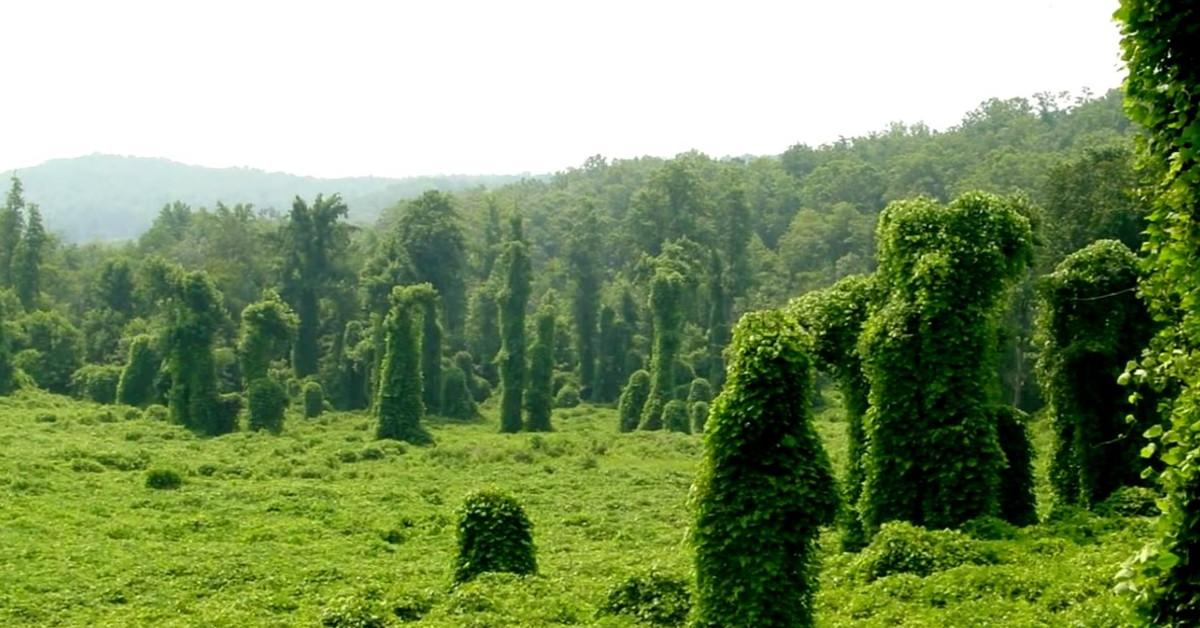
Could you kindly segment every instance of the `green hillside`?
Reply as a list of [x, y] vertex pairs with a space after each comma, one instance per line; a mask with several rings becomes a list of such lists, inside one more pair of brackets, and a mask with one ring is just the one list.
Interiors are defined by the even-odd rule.
[[164, 159], [95, 154], [71, 159], [56, 159], [30, 167], [0, 174], [2, 178], [19, 175], [30, 197], [38, 200], [50, 231], [58, 233], [70, 241], [113, 240], [134, 238], [147, 229], [162, 206], [176, 200], [198, 207], [213, 207], [217, 202], [253, 204], [256, 208], [286, 212], [295, 196], [309, 197], [319, 193], [340, 193], [347, 201], [354, 222], [371, 222], [384, 208], [429, 189], [458, 190], [479, 186], [494, 186], [518, 180], [519, 176], [439, 176], [400, 178], [364, 177], [326, 179], [246, 168], [211, 168], [188, 165]]

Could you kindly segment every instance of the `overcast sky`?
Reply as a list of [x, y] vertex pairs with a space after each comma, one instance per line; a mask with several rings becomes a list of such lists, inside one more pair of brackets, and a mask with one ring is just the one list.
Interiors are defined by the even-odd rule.
[[979, 0], [603, 1], [286, 2], [27, 0], [0, 4], [0, 171], [95, 152], [161, 157], [207, 166], [245, 166], [319, 176], [548, 172], [580, 164], [588, 156], [670, 155], [694, 148], [715, 156], [777, 153], [798, 141], [816, 144], [884, 128], [890, 121], [923, 122], [944, 129], [986, 98], [1088, 88], [1098, 93], [1120, 84], [1119, 33], [1111, 18], [1117, 0]]

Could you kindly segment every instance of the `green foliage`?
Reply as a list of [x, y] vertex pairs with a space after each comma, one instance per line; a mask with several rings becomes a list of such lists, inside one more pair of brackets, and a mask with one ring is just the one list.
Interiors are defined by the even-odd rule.
[[858, 551], [867, 541], [858, 507], [864, 481], [865, 433], [863, 422], [869, 403], [869, 387], [857, 345], [873, 303], [877, 299], [875, 283], [871, 276], [853, 275], [844, 278], [826, 289], [809, 292], [791, 301], [787, 310], [812, 336], [817, 367], [834, 378], [841, 393], [846, 417], [848, 448], [846, 468], [844, 472], [844, 502], [847, 506], [841, 511], [842, 548], [847, 551]]
[[16, 344], [20, 349], [14, 359], [16, 366], [30, 376], [39, 387], [54, 393], [65, 394], [70, 392], [71, 376], [82, 366], [83, 340], [81, 333], [64, 314], [53, 311], [32, 311], [20, 320], [21, 336]]
[[[468, 376], [458, 364], [454, 364], [445, 370], [443, 389], [443, 414], [448, 417], [460, 420], [470, 420], [476, 418], [480, 415], [468, 381]], [[469, 354], [467, 354], [467, 362], [469, 367]]]
[[706, 401], [695, 401], [689, 403], [688, 408], [692, 431], [699, 434], [703, 434], [704, 432], [710, 410], [710, 404]]
[[551, 301], [546, 301], [539, 309], [535, 318], [535, 338], [530, 350], [530, 362], [528, 386], [525, 397], [526, 411], [525, 430], [530, 431], [548, 431], [552, 429], [551, 416], [554, 399], [553, 393], [555, 332], [556, 326], [554, 305]]
[[247, 387], [248, 427], [252, 430], [264, 430], [274, 433], [279, 433], [282, 429], [288, 401], [286, 389], [274, 377], [261, 377], [251, 381]]
[[11, 185], [6, 197], [5, 205], [0, 211], [0, 287], [13, 288], [15, 284], [14, 262], [22, 240], [22, 235], [24, 228], [24, 214], [25, 202], [23, 194], [23, 186], [20, 180], [15, 175], [11, 177]]
[[574, 219], [575, 227], [570, 237], [568, 259], [574, 284], [571, 302], [575, 336], [575, 348], [579, 358], [579, 377], [582, 384], [582, 399], [593, 399], [593, 387], [597, 382], [597, 349], [598, 317], [600, 306], [600, 294], [603, 278], [598, 258], [603, 248], [596, 210], [589, 202], [580, 209]]
[[500, 431], [508, 433], [518, 432], [521, 428], [521, 412], [526, 381], [525, 346], [525, 313], [531, 290], [531, 264], [526, 244], [521, 240], [521, 223], [519, 217], [513, 219], [513, 239], [505, 244], [499, 265], [505, 285], [497, 295], [501, 335], [501, 348], [498, 358], [501, 383], [500, 416]]
[[304, 418], [315, 418], [320, 416], [324, 410], [325, 398], [324, 391], [320, 383], [312, 380], [306, 381], [302, 389]]
[[998, 440], [1007, 464], [1001, 474], [999, 504], [999, 516], [1010, 523], [1019, 526], [1026, 526], [1037, 522], [1037, 515], [1033, 461], [1034, 450], [1027, 426], [1028, 416], [1019, 410], [1010, 406], [993, 407], [991, 413], [996, 426]]
[[383, 324], [386, 335], [386, 342], [375, 404], [377, 424], [376, 437], [401, 440], [420, 445], [431, 443], [432, 439], [421, 423], [425, 415], [421, 361], [421, 321], [425, 303], [435, 298], [436, 293], [430, 284], [419, 284], [411, 286], [398, 286], [393, 289], [392, 308]]
[[537, 567], [531, 522], [518, 502], [508, 494], [493, 490], [482, 490], [468, 495], [459, 511], [457, 532], [458, 550], [454, 565], [454, 583], [462, 583], [471, 580], [480, 574], [490, 572], [504, 572], [524, 575], [536, 573]]
[[1125, 486], [1114, 491], [1104, 501], [1096, 505], [1094, 509], [1098, 515], [1110, 517], [1153, 517], [1161, 514], [1157, 503], [1161, 496], [1156, 490], [1150, 488], [1137, 486]]
[[214, 344], [217, 332], [224, 320], [222, 298], [204, 272], [192, 272], [175, 277], [169, 308], [169, 318], [166, 341], [167, 369], [171, 378], [169, 405], [173, 421], [195, 431], [209, 435], [222, 434], [231, 431], [236, 425], [218, 397]]
[[444, 412], [442, 395], [444, 386], [442, 369], [443, 351], [443, 328], [438, 315], [440, 298], [437, 294], [424, 302], [424, 312], [422, 316], [422, 341], [421, 346], [423, 385], [423, 395], [427, 411], [434, 414], [440, 414]]
[[711, 384], [705, 378], [694, 378], [690, 384], [687, 399], [690, 402], [711, 402], [713, 397]]
[[619, 432], [630, 432], [636, 430], [641, 416], [641, 412], [649, 395], [651, 383], [649, 373], [644, 370], [637, 370], [632, 373], [621, 394], [618, 406], [619, 414]]
[[599, 314], [599, 326], [597, 338], [596, 380], [592, 387], [593, 400], [599, 402], [609, 402], [616, 401], [620, 395], [626, 357], [626, 331], [618, 320], [614, 308], [606, 304], [601, 307]]
[[579, 406], [582, 401], [579, 388], [573, 383], [567, 383], [561, 387], [555, 396], [554, 403], [554, 408], [573, 408]]
[[156, 468], [148, 471], [146, 475], [145, 484], [147, 488], [162, 490], [171, 490], [180, 488], [183, 484], [183, 480], [179, 472], [173, 469], [165, 468]]
[[161, 362], [161, 358], [154, 348], [153, 337], [141, 333], [130, 340], [128, 356], [120, 376], [117, 389], [117, 402], [128, 406], [143, 407], [158, 400], [155, 384]]
[[42, 285], [41, 277], [43, 264], [48, 244], [48, 237], [43, 226], [40, 212], [36, 204], [30, 203], [26, 205], [27, 216], [24, 234], [15, 252], [12, 264], [13, 286], [23, 306], [29, 311], [37, 307]]
[[293, 346], [292, 364], [296, 377], [304, 377], [317, 374], [320, 355], [320, 299], [328, 295], [332, 284], [348, 273], [340, 266], [349, 238], [348, 227], [343, 221], [348, 212], [348, 207], [337, 193], [328, 197], [318, 194], [310, 205], [298, 196], [294, 200], [282, 233], [284, 244], [284, 261], [282, 273], [282, 294], [292, 306], [298, 317], [296, 341]]
[[883, 303], [868, 316], [858, 348], [870, 386], [865, 480], [860, 508], [865, 526], [871, 531], [887, 521], [899, 520], [930, 527], [953, 527], [978, 516], [998, 514], [1001, 476], [1005, 463], [995, 426], [988, 412], [996, 390], [994, 349], [998, 311], [1007, 288], [1024, 273], [1032, 258], [1030, 222], [1023, 216], [1023, 200], [969, 192], [946, 206], [924, 198], [891, 203], [880, 216], [877, 237], [879, 245], [877, 275]]
[[499, 324], [499, 305], [497, 301], [497, 289], [488, 281], [475, 288], [470, 299], [468, 321], [468, 345], [473, 356], [478, 359], [481, 374], [492, 386], [498, 382], [497, 359], [501, 346], [501, 334]]
[[[1041, 346], [1037, 368], [1055, 429], [1057, 447], [1052, 465], [1052, 483], [1057, 499], [1063, 503], [1091, 505], [1101, 502], [1119, 486], [1139, 483], [1142, 466], [1140, 433], [1158, 423], [1153, 394], [1145, 395], [1137, 404], [1129, 402], [1129, 391], [1115, 385], [1129, 360], [1135, 359], [1153, 334], [1154, 325], [1146, 308], [1135, 292], [1139, 280], [1138, 261], [1130, 250], [1115, 240], [1100, 240], [1068, 256], [1041, 282], [1038, 333]], [[1133, 425], [1125, 423], [1127, 414], [1137, 417]]]
[[1139, 286], [1162, 329], [1133, 375], [1150, 379], [1159, 390], [1176, 386], [1181, 392], [1170, 405], [1170, 420], [1165, 429], [1145, 433], [1153, 442], [1148, 453], [1157, 453], [1157, 480], [1165, 493], [1154, 542], [1137, 555], [1123, 574], [1125, 587], [1134, 589], [1147, 621], [1157, 626], [1194, 626], [1200, 619], [1200, 518], [1200, 470], [1194, 462], [1200, 453], [1200, 397], [1196, 391], [1200, 376], [1193, 356], [1200, 345], [1200, 218], [1200, 58], [1192, 44], [1200, 18], [1200, 7], [1193, 2], [1174, 0], [1123, 0], [1115, 16], [1122, 24], [1122, 47], [1129, 74], [1125, 82], [1125, 109], [1131, 120], [1145, 129], [1141, 143], [1142, 159], [1158, 169], [1148, 227], [1149, 277]]
[[663, 429], [663, 408], [672, 398], [677, 379], [676, 367], [681, 343], [682, 303], [687, 281], [680, 273], [664, 265], [659, 267], [651, 280], [650, 301], [654, 330], [654, 348], [650, 370], [651, 387], [640, 417], [639, 429], [646, 430]]
[[643, 575], [632, 576], [619, 582], [610, 590], [599, 612], [603, 614], [616, 615], [627, 615], [639, 621], [655, 626], [682, 626], [686, 622], [692, 606], [692, 596], [688, 582], [682, 578], [652, 571]]
[[663, 422], [665, 430], [691, 434], [691, 419], [687, 402], [677, 399], [669, 401], [664, 407], [663, 414]]
[[241, 334], [238, 346], [238, 352], [241, 363], [242, 375], [247, 383], [267, 376], [271, 361], [286, 355], [295, 336], [298, 323], [297, 317], [275, 292], [267, 292], [260, 301], [247, 306], [241, 313]]
[[334, 600], [323, 609], [320, 619], [320, 625], [324, 628], [386, 628], [389, 624], [385, 614], [387, 609], [382, 608], [380, 601], [359, 596], [343, 596]]
[[[10, 334], [9, 318], [10, 314], [4, 303], [0, 299], [0, 395], [6, 395], [13, 391], [16, 386]], [[4, 210], [0, 210], [0, 230], [3, 226]]]
[[89, 364], [82, 367], [73, 374], [71, 380], [71, 388], [74, 395], [86, 399], [103, 404], [111, 404], [116, 401], [118, 384], [121, 376], [122, 369], [118, 366]]
[[429, 282], [440, 296], [444, 309], [445, 325], [452, 337], [460, 337], [466, 317], [467, 304], [465, 283], [466, 265], [465, 241], [452, 195], [430, 189], [417, 198], [404, 204], [399, 215], [394, 232], [397, 244], [405, 251], [412, 264], [416, 282]]
[[923, 577], [933, 573], [968, 564], [989, 564], [997, 562], [998, 558], [977, 541], [956, 530], [928, 530], [902, 521], [884, 523], [868, 545], [863, 549], [855, 560], [855, 569], [862, 579], [869, 582], [891, 575], [905, 573]]
[[812, 626], [812, 597], [817, 587], [813, 574], [819, 528], [831, 522], [838, 507], [838, 495], [827, 456], [810, 420], [812, 365], [810, 339], [784, 315], [770, 311], [745, 314], [734, 329], [725, 388], [715, 400], [705, 435], [703, 460], [689, 500], [695, 517], [691, 533], [697, 576], [696, 626]]

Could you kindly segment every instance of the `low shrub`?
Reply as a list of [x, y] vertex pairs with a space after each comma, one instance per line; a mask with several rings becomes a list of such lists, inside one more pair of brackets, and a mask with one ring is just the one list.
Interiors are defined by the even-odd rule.
[[322, 387], [317, 381], [307, 381], [303, 387], [303, 402], [304, 418], [311, 418], [319, 417], [322, 413], [324, 409], [324, 392]]
[[992, 516], [983, 516], [968, 521], [961, 526], [961, 531], [976, 539], [987, 540], [1006, 540], [1017, 539], [1020, 535], [1020, 531], [1017, 527], [1001, 518]]
[[511, 496], [497, 491], [485, 490], [469, 494], [459, 512], [457, 536], [458, 550], [454, 568], [454, 583], [466, 582], [483, 572], [507, 572], [525, 575], [536, 572], [535, 548], [532, 537], [532, 526], [520, 504]]
[[116, 401], [117, 389], [122, 370], [119, 366], [90, 364], [82, 367], [74, 372], [70, 382], [72, 393], [77, 397], [103, 404], [111, 404]]
[[868, 582], [893, 574], [906, 573], [922, 576], [966, 564], [993, 564], [998, 562], [996, 556], [977, 541], [957, 530], [929, 530], [904, 522], [893, 521], [883, 524], [869, 545], [861, 551], [854, 564], [855, 571]]
[[625, 579], [609, 590], [606, 600], [599, 610], [600, 614], [623, 615], [633, 617], [639, 621], [658, 626], [683, 626], [691, 609], [692, 597], [688, 581], [682, 578], [651, 571], [647, 574], [635, 576]]
[[662, 418], [665, 429], [672, 432], [691, 433], [691, 429], [689, 411], [686, 402], [678, 400], [672, 400], [665, 405], [662, 414]]
[[581, 402], [579, 389], [574, 383], [567, 383], [560, 389], [556, 395], [554, 404], [556, 408], [573, 408], [578, 406]]
[[383, 628], [388, 625], [385, 612], [380, 603], [374, 599], [366, 599], [361, 596], [343, 596], [333, 600], [322, 610], [321, 619], [321, 626], [328, 628]]
[[1150, 517], [1160, 514], [1157, 502], [1159, 494], [1152, 489], [1144, 487], [1122, 487], [1117, 489], [1094, 509], [1097, 514], [1104, 516], [1133, 517], [1133, 516]]
[[171, 490], [181, 488], [183, 481], [181, 475], [176, 471], [172, 469], [160, 468], [151, 469], [147, 474], [145, 484], [147, 488], [162, 490]]

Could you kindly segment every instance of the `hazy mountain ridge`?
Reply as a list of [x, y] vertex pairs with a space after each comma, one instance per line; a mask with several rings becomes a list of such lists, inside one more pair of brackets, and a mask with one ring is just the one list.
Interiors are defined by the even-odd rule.
[[48, 229], [72, 241], [132, 239], [148, 228], [163, 204], [178, 200], [197, 207], [212, 207], [219, 201], [227, 204], [251, 203], [256, 207], [287, 211], [294, 196], [311, 197], [319, 193], [339, 193], [347, 200], [353, 222], [371, 222], [383, 209], [404, 198], [415, 196], [430, 188], [450, 191], [481, 186], [491, 187], [522, 179], [522, 175], [457, 175], [398, 178], [373, 177], [319, 178], [247, 168], [213, 168], [184, 164], [166, 159], [96, 154], [81, 157], [50, 160], [36, 166], [0, 173], [4, 180], [16, 173], [24, 185], [26, 199], [40, 205]]

